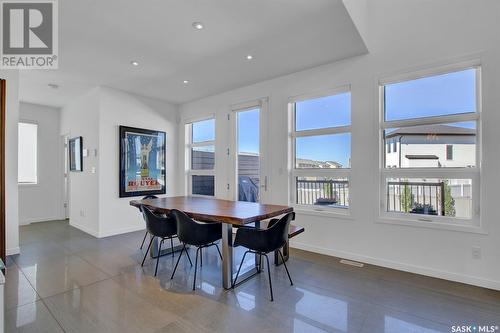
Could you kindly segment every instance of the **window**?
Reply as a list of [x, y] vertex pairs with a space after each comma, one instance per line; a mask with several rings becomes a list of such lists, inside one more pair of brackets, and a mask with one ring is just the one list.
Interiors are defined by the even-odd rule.
[[37, 176], [37, 162], [38, 158], [37, 149], [37, 141], [38, 124], [21, 122], [18, 125], [18, 184], [37, 184], [38, 181]]
[[446, 145], [446, 159], [449, 160], [453, 160], [453, 145]]
[[398, 142], [399, 154], [393, 154], [387, 149], [382, 157], [384, 167], [381, 179], [381, 194], [386, 215], [398, 216], [405, 218], [413, 216], [417, 220], [427, 222], [479, 224], [478, 202], [480, 167], [480, 155], [478, 130], [480, 126], [479, 67], [472, 67], [464, 69], [444, 72], [433, 75], [410, 77], [406, 80], [390, 81], [384, 83], [380, 86], [383, 117], [381, 124], [382, 136], [382, 143], [385, 147], [388, 142]]
[[190, 123], [186, 125], [187, 159], [186, 165], [188, 181], [187, 180], [189, 194], [194, 195], [215, 196], [215, 119], [211, 119], [205, 120]]
[[294, 99], [289, 105], [292, 120], [291, 137], [292, 155], [291, 186], [292, 190], [291, 197], [291, 202], [304, 208], [311, 207], [333, 209], [345, 209], [349, 207], [349, 179], [351, 163], [351, 94], [347, 87], [338, 90], [331, 95], [318, 97]]

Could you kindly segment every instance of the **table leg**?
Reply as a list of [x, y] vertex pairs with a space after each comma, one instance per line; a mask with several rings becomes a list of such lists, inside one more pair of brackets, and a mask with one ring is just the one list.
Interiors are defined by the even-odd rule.
[[[260, 272], [261, 270], [261, 259], [259, 255], [255, 254], [255, 266], [257, 270], [257, 272]], [[261, 223], [262, 222], [258, 221], [256, 222], [255, 223], [255, 228], [260, 229], [261, 225]]]
[[233, 254], [232, 231], [232, 224], [222, 223], [222, 258], [223, 256], [222, 265], [222, 275], [223, 287], [226, 289], [231, 289], [233, 280]]

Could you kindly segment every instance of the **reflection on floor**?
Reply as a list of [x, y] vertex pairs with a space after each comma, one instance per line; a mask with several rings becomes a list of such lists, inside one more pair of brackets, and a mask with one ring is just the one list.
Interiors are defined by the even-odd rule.
[[338, 264], [338, 259], [296, 250], [292, 251], [289, 267], [295, 284], [292, 288], [282, 267], [272, 269], [275, 302], [269, 302], [267, 274], [262, 274], [232, 291], [221, 290], [220, 266], [215, 248], [204, 251], [203, 267], [199, 273], [197, 291], [191, 292], [192, 270], [187, 261], [182, 260], [174, 281], [169, 279], [176, 259], [169, 256], [162, 257], [157, 278], [153, 278], [154, 262], [149, 259], [144, 268], [140, 267], [142, 252], [138, 250], [144, 232], [138, 232], [102, 239], [97, 239], [69, 226], [66, 221], [53, 221], [21, 227], [20, 233], [22, 254], [8, 258], [6, 294], [6, 332], [13, 332], [272, 332], [378, 332], [393, 333], [416, 332], [451, 332], [451, 325], [500, 325], [500, 292], [468, 286], [372, 266], [359, 268]]

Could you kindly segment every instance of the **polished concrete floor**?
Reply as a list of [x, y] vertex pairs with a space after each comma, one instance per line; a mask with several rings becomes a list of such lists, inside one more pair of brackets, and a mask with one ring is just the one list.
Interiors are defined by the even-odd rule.
[[377, 332], [394, 333], [417, 332], [451, 332], [452, 325], [500, 325], [500, 292], [493, 291], [373, 266], [360, 268], [339, 264], [338, 259], [297, 250], [292, 250], [289, 266], [295, 285], [290, 287], [283, 267], [272, 268], [275, 302], [269, 302], [267, 274], [261, 274], [233, 291], [221, 290], [220, 265], [215, 248], [206, 250], [195, 293], [191, 289], [193, 271], [186, 259], [182, 260], [174, 280], [169, 280], [176, 259], [166, 256], [161, 258], [158, 277], [154, 278], [154, 261], [148, 259], [144, 269], [139, 265], [143, 253], [138, 249], [144, 232], [138, 232], [101, 239], [97, 239], [69, 226], [66, 221], [53, 221], [20, 227], [21, 255], [12, 256], [7, 259], [6, 306], [6, 332], [180, 332], [311, 332]]

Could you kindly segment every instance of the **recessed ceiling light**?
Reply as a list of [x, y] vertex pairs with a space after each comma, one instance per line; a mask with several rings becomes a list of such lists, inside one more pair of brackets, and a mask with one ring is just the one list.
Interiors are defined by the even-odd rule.
[[252, 60], [253, 58], [253, 56], [251, 55], [247, 55], [246, 58], [248, 60]]
[[49, 83], [48, 86], [49, 87], [53, 89], [58, 89], [59, 87], [59, 85], [53, 83]]
[[187, 84], [190, 82], [187, 80], [183, 80], [183, 84]]
[[192, 25], [193, 28], [197, 30], [202, 30], [204, 27], [203, 23], [199, 22], [193, 22]]
[[131, 65], [136, 67], [139, 66], [139, 62], [135, 61], [131, 61], [130, 63]]

